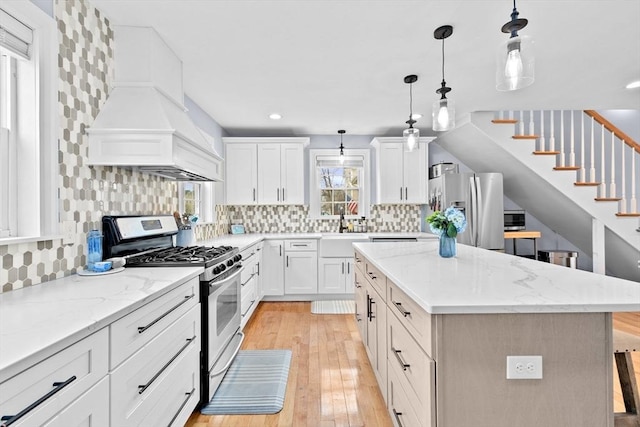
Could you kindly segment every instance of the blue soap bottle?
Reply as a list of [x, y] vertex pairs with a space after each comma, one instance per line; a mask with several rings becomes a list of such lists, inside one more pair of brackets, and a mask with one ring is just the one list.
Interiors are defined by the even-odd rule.
[[94, 269], [94, 264], [97, 262], [101, 262], [103, 254], [102, 251], [102, 236], [99, 230], [90, 230], [87, 236], [87, 269], [93, 271]]

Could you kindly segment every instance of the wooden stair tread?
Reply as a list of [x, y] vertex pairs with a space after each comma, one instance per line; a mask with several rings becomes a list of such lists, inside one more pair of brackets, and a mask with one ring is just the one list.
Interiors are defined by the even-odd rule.
[[563, 171], [576, 171], [581, 169], [580, 167], [576, 166], [558, 166], [553, 168], [554, 170]]
[[538, 155], [555, 155], [560, 154], [560, 151], [534, 151], [533, 154]]
[[514, 124], [518, 123], [518, 120], [514, 119], [494, 119], [493, 118], [492, 123], [499, 124]]
[[619, 212], [615, 214], [618, 217], [640, 217], [640, 213], [623, 213]]
[[597, 197], [593, 200], [600, 201], [619, 201], [622, 199], [620, 198], [607, 198]]
[[574, 185], [577, 186], [598, 186], [602, 184], [599, 182], [575, 182]]
[[514, 139], [537, 139], [540, 137], [537, 135], [515, 135], [511, 137]]

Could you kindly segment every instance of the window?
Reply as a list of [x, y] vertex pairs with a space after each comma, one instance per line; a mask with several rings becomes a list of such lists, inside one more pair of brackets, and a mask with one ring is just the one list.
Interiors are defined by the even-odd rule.
[[310, 150], [311, 172], [310, 187], [310, 212], [312, 217], [330, 219], [336, 218], [342, 213], [347, 217], [357, 217], [368, 216], [369, 212], [369, 150], [345, 150], [345, 163], [340, 163], [338, 156], [331, 150]]
[[58, 130], [57, 97], [57, 37], [55, 20], [30, 2], [3, 2], [0, 12], [0, 238], [10, 243], [22, 238], [29, 240], [50, 236], [57, 232], [57, 134]]
[[190, 217], [194, 215], [198, 218], [198, 223], [209, 222], [214, 222], [215, 218], [214, 203], [215, 205], [214, 188], [214, 182], [185, 182], [178, 182], [178, 189], [179, 209], [182, 216], [186, 215]]

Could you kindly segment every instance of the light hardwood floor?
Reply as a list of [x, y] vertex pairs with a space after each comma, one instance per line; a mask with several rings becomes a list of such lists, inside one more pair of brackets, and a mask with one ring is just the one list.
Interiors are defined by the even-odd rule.
[[[292, 349], [292, 359], [283, 409], [280, 413], [272, 415], [244, 415], [208, 416], [195, 412], [187, 422], [186, 427], [211, 427], [215, 426], [234, 427], [270, 426], [321, 427], [345, 426], [388, 427], [392, 425], [352, 315], [314, 315], [310, 313], [310, 302], [262, 302], [244, 331], [246, 336], [242, 349]], [[640, 336], [640, 313], [618, 313], [613, 316], [613, 328]], [[614, 410], [618, 412], [625, 411], [614, 362]], [[632, 354], [637, 379], [640, 384], [640, 351]]]

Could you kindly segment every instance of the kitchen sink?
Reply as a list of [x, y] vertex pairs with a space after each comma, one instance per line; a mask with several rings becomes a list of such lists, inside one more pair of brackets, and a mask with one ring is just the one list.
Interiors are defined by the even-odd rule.
[[369, 238], [367, 234], [363, 233], [322, 233], [322, 237], [319, 242], [319, 257], [353, 257], [353, 251], [352, 242], [368, 242]]

